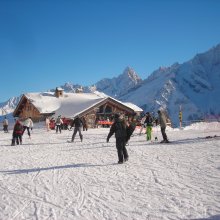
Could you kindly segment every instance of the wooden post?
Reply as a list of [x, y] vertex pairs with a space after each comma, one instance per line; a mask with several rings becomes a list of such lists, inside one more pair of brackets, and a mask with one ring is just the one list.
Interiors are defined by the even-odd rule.
[[179, 123], [181, 129], [182, 127], [182, 109], [180, 104], [179, 115]]

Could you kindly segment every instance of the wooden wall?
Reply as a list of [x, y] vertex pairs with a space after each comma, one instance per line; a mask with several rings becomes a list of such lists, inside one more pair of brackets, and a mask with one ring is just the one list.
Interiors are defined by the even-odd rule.
[[119, 113], [127, 115], [131, 115], [119, 106], [116, 105], [109, 102], [100, 106], [99, 108], [95, 107], [91, 111], [79, 116], [84, 116], [86, 120], [87, 124], [89, 128], [93, 128], [97, 127], [97, 121], [98, 117], [100, 119], [104, 117], [113, 117], [115, 113]]
[[23, 119], [29, 117], [31, 117], [33, 121], [35, 121], [36, 122], [41, 120], [42, 118], [42, 114], [41, 116], [38, 110], [37, 110], [29, 100], [27, 100], [23, 102], [22, 105], [21, 111], [19, 115], [19, 118]]

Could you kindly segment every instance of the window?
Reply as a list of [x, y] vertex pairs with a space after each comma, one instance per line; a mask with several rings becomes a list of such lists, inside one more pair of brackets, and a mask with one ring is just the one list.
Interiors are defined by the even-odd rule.
[[110, 106], [106, 106], [105, 112], [107, 113], [111, 113], [112, 112], [112, 108]]

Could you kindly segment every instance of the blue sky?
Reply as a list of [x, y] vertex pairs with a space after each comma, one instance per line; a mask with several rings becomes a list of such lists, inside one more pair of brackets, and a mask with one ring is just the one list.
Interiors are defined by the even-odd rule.
[[160, 66], [169, 66], [176, 62], [182, 63], [194, 57], [196, 53], [201, 53], [220, 43], [220, 0], [214, 0], [95, 0], [0, 0], [0, 70], [1, 76], [0, 103], [13, 96], [18, 96], [23, 93], [44, 91], [62, 85], [66, 82], [71, 82], [75, 84], [91, 85], [104, 78], [112, 78], [121, 74], [127, 66], [132, 67], [143, 80]]

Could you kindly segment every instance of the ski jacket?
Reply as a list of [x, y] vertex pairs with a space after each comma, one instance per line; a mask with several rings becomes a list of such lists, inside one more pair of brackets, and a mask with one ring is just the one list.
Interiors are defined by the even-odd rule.
[[31, 118], [28, 118], [24, 121], [23, 126], [31, 128], [33, 127], [33, 120], [32, 122]]
[[147, 115], [145, 120], [144, 124], [146, 124], [146, 126], [153, 126], [153, 118], [149, 115]]
[[83, 116], [82, 120], [81, 120], [84, 127], [87, 127], [87, 123], [85, 118]]
[[13, 133], [18, 134], [22, 134], [23, 132], [23, 127], [21, 123], [19, 122], [21, 121], [16, 121], [15, 125], [14, 126]]
[[78, 117], [76, 117], [73, 121], [71, 125], [71, 129], [73, 127], [81, 127], [83, 124], [82, 120]]
[[166, 128], [166, 117], [164, 113], [162, 112], [161, 111], [158, 115], [158, 123], [160, 124], [161, 128]]
[[3, 125], [8, 125], [8, 120], [6, 119], [3, 120]]
[[63, 124], [63, 121], [59, 116], [56, 120], [56, 125], [60, 125]]
[[46, 118], [45, 123], [47, 125], [51, 124], [50, 123], [50, 119], [48, 118]]
[[127, 129], [126, 131], [127, 127], [125, 121], [118, 118], [116, 119], [115, 120], [110, 129], [110, 131], [107, 137], [107, 140], [109, 140], [112, 135], [115, 134], [115, 138], [118, 139], [116, 138], [126, 139], [127, 133]]

